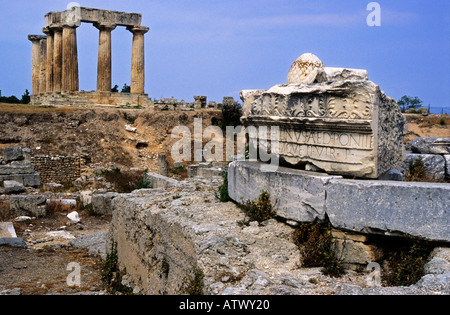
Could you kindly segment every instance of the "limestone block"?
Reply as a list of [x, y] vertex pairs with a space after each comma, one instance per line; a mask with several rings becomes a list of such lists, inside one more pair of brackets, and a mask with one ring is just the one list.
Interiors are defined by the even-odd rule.
[[19, 161], [24, 159], [23, 152], [22, 148], [17, 146], [11, 146], [13, 147], [8, 147], [4, 149], [3, 154], [5, 162], [8, 163], [12, 161]]
[[41, 182], [40, 181], [40, 176], [37, 172], [32, 174], [16, 174], [4, 175], [0, 175], [0, 182], [4, 181], [9, 180], [15, 181], [21, 183], [26, 187], [36, 187], [40, 186]]
[[329, 181], [333, 179], [339, 179], [339, 176], [330, 176], [326, 174], [317, 173], [302, 171], [280, 167], [277, 172], [262, 172], [261, 168], [263, 164], [258, 162], [240, 161], [230, 163], [228, 170], [228, 191], [231, 198], [237, 202], [241, 203], [250, 200], [256, 200], [263, 190], [268, 191], [271, 197], [271, 201], [277, 211], [277, 215], [289, 220], [293, 220], [299, 222], [311, 222], [317, 219], [324, 220], [326, 215], [325, 201], [326, 197], [326, 186]]
[[450, 155], [445, 155], [444, 157], [446, 165], [446, 174], [449, 178], [450, 176]]
[[26, 174], [30, 174], [34, 173], [34, 169], [30, 161], [23, 161], [17, 162], [19, 161], [15, 161], [8, 165], [0, 165], [0, 175], [5, 175]]
[[158, 163], [158, 172], [160, 175], [167, 176], [169, 175], [169, 164], [166, 156], [164, 155], [158, 155], [157, 161]]
[[120, 194], [116, 193], [110, 192], [109, 193], [101, 194], [96, 194], [92, 195], [92, 207], [95, 214], [103, 215], [107, 215], [112, 213], [112, 200], [118, 196]]
[[10, 197], [10, 212], [12, 216], [23, 216], [38, 217], [42, 217], [46, 215], [46, 202], [47, 198], [43, 195], [14, 195]]
[[0, 238], [13, 238], [17, 237], [14, 227], [12, 222], [0, 222]]
[[86, 190], [88, 191], [81, 191], [80, 194], [80, 200], [81, 204], [85, 207], [90, 204], [92, 203], [93, 192], [90, 190]]
[[450, 217], [449, 213], [450, 195], [450, 184], [398, 182], [374, 181], [342, 180], [331, 180], [327, 186], [326, 212], [333, 227], [363, 233], [381, 233], [388, 234], [393, 233], [408, 234], [426, 239], [440, 241], [450, 241]]
[[358, 69], [337, 68], [331, 67], [325, 67], [325, 72], [327, 76], [327, 80], [330, 81], [335, 81], [354, 80], [358, 81], [359, 80], [369, 80], [368, 70]]
[[178, 187], [182, 184], [180, 182], [176, 180], [159, 174], [153, 173], [147, 173], [144, 177], [145, 180], [150, 182], [150, 187], [153, 188], [165, 188], [174, 187]]
[[25, 188], [23, 184], [15, 181], [4, 181], [3, 184], [5, 191], [6, 194], [12, 194], [21, 193], [25, 191]]
[[[274, 154], [278, 153], [281, 160], [294, 166], [310, 163], [330, 174], [375, 179], [390, 170], [399, 167], [404, 160], [405, 154], [403, 139], [408, 125], [396, 102], [385, 95], [375, 83], [368, 81], [355, 81], [348, 80], [328, 83], [277, 85], [266, 91], [243, 91], [242, 95], [244, 114], [241, 119], [246, 127], [255, 127], [256, 133], [249, 140], [267, 150], [266, 140], [274, 140], [279, 150], [271, 149]], [[279, 127], [279, 139], [268, 139], [266, 130], [268, 126]]]
[[438, 137], [419, 137], [414, 139], [407, 143], [406, 148], [414, 153], [423, 154], [438, 154], [445, 155], [450, 154], [450, 138]]
[[27, 248], [27, 245], [23, 238], [19, 238], [15, 237], [17, 238], [0, 238], [0, 247], [5, 246], [16, 248]]
[[410, 163], [422, 158], [427, 175], [437, 180], [443, 180], [445, 177], [446, 167], [446, 163], [444, 157], [440, 155], [424, 154], [416, 154], [408, 152], [404, 161], [401, 168], [402, 173], [405, 174], [409, 169]]

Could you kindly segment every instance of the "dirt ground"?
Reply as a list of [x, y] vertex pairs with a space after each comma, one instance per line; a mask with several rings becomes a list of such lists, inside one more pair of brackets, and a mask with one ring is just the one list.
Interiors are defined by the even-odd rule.
[[406, 143], [417, 137], [450, 137], [450, 115], [433, 115], [427, 116], [408, 114], [404, 116], [406, 116], [408, 123], [408, 132], [405, 138], [405, 143]]
[[[0, 247], [0, 291], [9, 294], [20, 289], [21, 295], [66, 294], [106, 294], [106, 285], [102, 279], [101, 272], [103, 262], [99, 256], [89, 254], [85, 249], [76, 249], [69, 246], [70, 239], [109, 230], [110, 217], [92, 217], [84, 213], [80, 213], [82, 220], [80, 224], [74, 225], [69, 225], [65, 213], [57, 213], [52, 216], [21, 223], [14, 223], [14, 227], [18, 237], [22, 237], [27, 242], [28, 248], [24, 249], [5, 247]], [[72, 279], [71, 274], [75, 269], [68, 268], [70, 263], [77, 263], [81, 268], [80, 286], [69, 285], [68, 280]]]

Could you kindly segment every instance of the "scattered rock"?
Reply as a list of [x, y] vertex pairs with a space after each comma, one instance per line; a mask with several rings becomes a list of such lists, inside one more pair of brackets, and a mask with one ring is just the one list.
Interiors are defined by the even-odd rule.
[[414, 153], [423, 154], [431, 154], [446, 155], [450, 154], [450, 138], [438, 137], [418, 137], [407, 143], [406, 148]]
[[25, 192], [25, 188], [23, 184], [15, 181], [4, 181], [3, 185], [5, 190], [6, 194], [18, 194], [24, 192]]
[[67, 216], [67, 217], [71, 222], [75, 224], [80, 222], [81, 220], [79, 216], [78, 212], [75, 211], [70, 213]]

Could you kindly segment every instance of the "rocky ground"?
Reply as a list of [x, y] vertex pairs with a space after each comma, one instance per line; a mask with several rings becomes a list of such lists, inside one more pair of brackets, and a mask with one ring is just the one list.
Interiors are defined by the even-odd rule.
[[[348, 271], [341, 279], [323, 275], [321, 268], [302, 268], [299, 250], [292, 240], [294, 228], [272, 219], [261, 224], [254, 222], [242, 225], [246, 217], [234, 203], [221, 203], [214, 197], [222, 178], [218, 177], [209, 180], [201, 177], [184, 182], [182, 186], [172, 189], [147, 190], [117, 197], [121, 200], [132, 200], [136, 198], [147, 205], [164, 211], [170, 220], [184, 220], [186, 229], [194, 229], [197, 240], [205, 255], [201, 259], [206, 275], [205, 285], [207, 294], [246, 295], [280, 295], [389, 294], [450, 294], [450, 254], [447, 249], [437, 253], [427, 268], [429, 274], [413, 287], [380, 288], [369, 288], [366, 281], [370, 275], [367, 271]], [[82, 211], [80, 224], [69, 224], [65, 213], [56, 213], [49, 217], [14, 224], [18, 237], [23, 237], [27, 243], [28, 249], [0, 247], [0, 294], [22, 294], [31, 295], [54, 294], [109, 294], [101, 275], [102, 258], [111, 217], [93, 217]], [[67, 267], [73, 261], [81, 266], [81, 286], [71, 286], [66, 282], [72, 271]]]
[[[152, 171], [157, 169], [156, 156], [161, 153], [168, 153], [174, 141], [170, 136], [171, 129], [177, 125], [187, 125], [192, 128], [193, 117], [202, 118], [205, 126], [210, 125], [212, 119], [220, 116], [220, 112], [148, 112], [144, 110], [39, 108], [21, 107], [0, 104], [0, 149], [13, 144], [31, 148], [34, 154], [50, 155], [83, 153], [92, 157], [92, 167], [115, 165], [126, 168], [135, 167]], [[449, 253], [436, 253], [436, 259], [431, 260], [428, 269], [430, 273], [416, 285], [405, 288], [368, 288], [366, 282], [369, 273], [350, 271], [342, 278], [334, 278], [323, 275], [320, 268], [301, 268], [299, 255], [291, 239], [293, 228], [273, 219], [261, 226], [253, 223], [239, 227], [236, 223], [244, 218], [233, 203], [224, 204], [217, 201], [214, 194], [221, 179], [217, 177], [212, 184], [213, 189], [192, 189], [176, 191], [182, 198], [170, 200], [169, 205], [188, 199], [196, 201], [187, 204], [186, 213], [195, 208], [201, 208], [227, 212], [239, 239], [243, 240], [250, 252], [245, 255], [247, 259], [253, 259], [253, 268], [247, 268], [242, 275], [224, 273], [220, 279], [214, 279], [215, 286], [210, 286], [212, 294], [450, 294]], [[106, 286], [101, 277], [102, 260], [97, 253], [105, 248], [106, 234], [110, 225], [111, 217], [93, 217], [81, 211], [81, 224], [69, 224], [65, 213], [57, 213], [52, 216], [14, 224], [18, 236], [25, 239], [28, 249], [20, 249], [0, 246], [0, 294], [23, 294], [30, 295], [53, 294], [107, 294]], [[408, 141], [417, 136], [449, 136], [450, 117], [444, 117], [445, 124], [420, 116], [408, 117], [410, 129]], [[81, 265], [81, 287], [66, 284], [71, 271], [66, 268], [72, 261]], [[132, 126], [136, 131], [127, 130], [126, 125]], [[231, 244], [231, 252], [237, 248]]]
[[6, 146], [19, 146], [32, 149], [32, 155], [68, 156], [81, 155], [90, 157], [91, 161], [90, 168], [117, 166], [124, 169], [135, 168], [153, 171], [157, 169], [157, 154], [166, 154], [169, 158], [172, 146], [179, 139], [171, 139], [171, 132], [175, 126], [185, 126], [192, 130], [194, 118], [201, 118], [204, 128], [211, 125], [211, 121], [221, 117], [221, 111], [208, 110], [188, 111], [157, 111], [142, 109], [94, 108], [45, 108], [28, 105], [16, 105], [0, 104], [0, 151]]

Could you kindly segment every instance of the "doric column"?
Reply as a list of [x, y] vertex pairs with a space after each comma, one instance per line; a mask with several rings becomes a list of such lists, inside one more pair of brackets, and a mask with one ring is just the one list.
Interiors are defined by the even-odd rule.
[[41, 39], [39, 43], [39, 55], [40, 59], [39, 63], [40, 65], [39, 80], [39, 94], [43, 94], [46, 93], [46, 75], [47, 55], [47, 39]]
[[47, 45], [46, 52], [47, 50], [46, 67], [46, 92], [48, 93], [52, 93], [53, 91], [53, 69], [54, 47], [54, 35], [53, 31], [46, 27], [47, 28], [43, 28], [43, 34], [44, 32], [47, 36]]
[[62, 91], [68, 92], [77, 91], [79, 90], [78, 63], [77, 45], [76, 26], [63, 26], [62, 39], [63, 54], [62, 63]]
[[62, 60], [63, 56], [62, 43], [62, 27], [53, 27], [52, 29], [54, 33], [54, 40], [53, 63], [53, 91], [60, 94], [62, 87]]
[[40, 35], [28, 35], [28, 39], [32, 42], [32, 93], [33, 95], [37, 95], [39, 94], [39, 90], [40, 62], [40, 41], [47, 37]]
[[116, 27], [116, 25], [109, 25], [94, 23], [94, 25], [99, 31], [99, 41], [98, 58], [97, 81], [97, 92], [111, 92], [112, 78], [112, 70], [111, 37], [111, 33]]
[[144, 39], [144, 35], [149, 31], [149, 27], [140, 26], [135, 27], [129, 27], [128, 30], [133, 33], [132, 57], [131, 78], [131, 93], [145, 94], [145, 56]]

